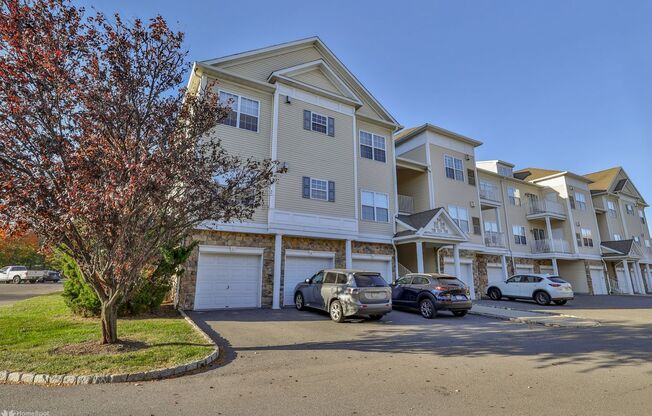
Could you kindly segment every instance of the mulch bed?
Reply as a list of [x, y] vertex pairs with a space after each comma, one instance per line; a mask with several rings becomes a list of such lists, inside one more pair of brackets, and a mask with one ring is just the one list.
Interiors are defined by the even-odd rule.
[[96, 340], [94, 340], [76, 344], [71, 344], [58, 347], [49, 352], [53, 354], [78, 355], [103, 354], [104, 353], [121, 353], [142, 350], [150, 347], [148, 344], [140, 341], [120, 340], [115, 344], [102, 344]]

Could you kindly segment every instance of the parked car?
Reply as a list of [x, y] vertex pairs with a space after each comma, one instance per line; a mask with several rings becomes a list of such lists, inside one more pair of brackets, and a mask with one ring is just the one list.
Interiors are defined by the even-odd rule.
[[469, 290], [463, 282], [451, 275], [430, 273], [414, 273], [406, 275], [392, 284], [392, 301], [394, 306], [414, 309], [418, 309], [423, 317], [429, 319], [434, 318], [439, 311], [447, 310], [459, 317], [465, 316], [472, 307]]
[[[52, 270], [46, 270], [42, 271], [41, 276], [39, 280], [39, 282], [53, 282], [57, 283], [61, 280], [61, 276], [60, 272]], [[29, 270], [28, 273], [29, 275]]]
[[559, 276], [543, 274], [528, 274], [526, 275], [515, 275], [503, 282], [495, 283], [488, 287], [487, 294], [492, 300], [499, 300], [504, 297], [511, 299], [532, 299], [541, 305], [549, 305], [552, 301], [557, 305], [563, 305], [574, 298], [574, 293], [571, 284]]
[[391, 289], [379, 273], [344, 269], [327, 269], [319, 272], [295, 287], [294, 304], [299, 311], [307, 307], [327, 311], [333, 321], [343, 322], [345, 318], [355, 316], [365, 316], [377, 321], [392, 310]]
[[35, 276], [29, 276], [28, 273], [27, 267], [23, 266], [16, 265], [14, 266], [7, 266], [1, 269], [0, 270], [0, 280], [8, 283], [11, 282], [18, 284], [24, 281], [29, 281], [30, 283], [34, 283], [39, 279]]

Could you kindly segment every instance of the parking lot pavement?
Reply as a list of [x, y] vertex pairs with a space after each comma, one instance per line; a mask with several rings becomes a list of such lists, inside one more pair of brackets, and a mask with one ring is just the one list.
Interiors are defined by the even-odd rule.
[[521, 324], [475, 316], [457, 318], [444, 314], [435, 319], [425, 320], [419, 314], [394, 311], [379, 322], [359, 321], [336, 324], [321, 312], [269, 309], [220, 311], [190, 314], [221, 344], [222, 355], [217, 366], [190, 376], [156, 382], [54, 388], [12, 385], [0, 386], [0, 408], [22, 411], [48, 411], [50, 416], [85, 414], [174, 415], [202, 414], [221, 415], [384, 415], [388, 414], [505, 415], [539, 414], [542, 409], [553, 409], [556, 414], [591, 415], [648, 415], [652, 401], [652, 362], [652, 325], [617, 325], [575, 329]]
[[562, 306], [553, 305], [545, 306], [538, 305], [534, 301], [522, 300], [509, 301], [505, 300], [498, 301], [486, 300], [475, 301], [477, 305], [496, 307], [501, 307], [534, 312], [563, 314], [596, 320], [606, 324], [647, 324], [652, 323], [652, 295], [605, 295], [601, 296], [577, 295], [575, 299]]
[[63, 290], [63, 283], [55, 283], [47, 282], [45, 283], [39, 283], [31, 284], [27, 283], [17, 284], [10, 284], [0, 283], [0, 306], [9, 304], [36, 296], [52, 293]]

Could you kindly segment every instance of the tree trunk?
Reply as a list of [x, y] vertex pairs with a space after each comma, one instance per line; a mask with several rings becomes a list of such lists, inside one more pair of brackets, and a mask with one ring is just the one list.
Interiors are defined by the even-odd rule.
[[118, 307], [114, 303], [106, 302], [102, 302], [101, 309], [102, 340], [102, 344], [112, 344], [118, 342], [117, 333], [117, 313]]

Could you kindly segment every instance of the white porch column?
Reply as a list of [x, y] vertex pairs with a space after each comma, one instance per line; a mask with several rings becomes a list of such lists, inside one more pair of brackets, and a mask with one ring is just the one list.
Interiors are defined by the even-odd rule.
[[651, 271], [650, 264], [646, 264], [646, 271], [648, 287], [648, 292], [651, 293], [652, 293], [652, 276]]
[[507, 265], [507, 260], [505, 255], [502, 255], [501, 258], [501, 263], [503, 275], [503, 278], [506, 279], [509, 277]]
[[[552, 234], [552, 229], [550, 220], [549, 216], [545, 216], [545, 220], [546, 226], [547, 237], [550, 242], [550, 245], [552, 252], [556, 252], [555, 247], [555, 245]], [[555, 267], [554, 263], [552, 267]]]
[[623, 265], [626, 283], [627, 283], [627, 293], [631, 294], [635, 293], [633, 291], [632, 281], [629, 268], [629, 264], [627, 260], [623, 260]]
[[552, 262], [553, 272], [555, 275], [559, 275], [558, 264], [557, 265], [557, 260], [556, 258], [552, 258]]
[[415, 243], [416, 248], [417, 264], [417, 272], [420, 273], [424, 273], [423, 249], [423, 247], [422, 241], [420, 241], [420, 240]]
[[272, 302], [273, 300], [272, 309], [280, 309], [280, 294], [281, 280], [282, 238], [282, 234], [275, 234], [274, 258], [273, 279], [273, 293]]
[[459, 246], [460, 245], [456, 244], [453, 249], [454, 255], [455, 276], [456, 277], [460, 280], [461, 272], [461, 266], [460, 259]]
[[498, 207], [494, 208], [496, 220], [497, 228], [498, 233], [503, 232], [503, 228], [501, 223], [500, 212]]
[[639, 261], [635, 261], [634, 263], [633, 261], [636, 282], [636, 286], [637, 288], [636, 293], [642, 294], [646, 293], [645, 292], [643, 281], [642, 274]]
[[345, 268], [350, 269], [354, 268], [353, 267], [352, 262], [352, 241], [350, 240], [346, 240], [345, 253]]

